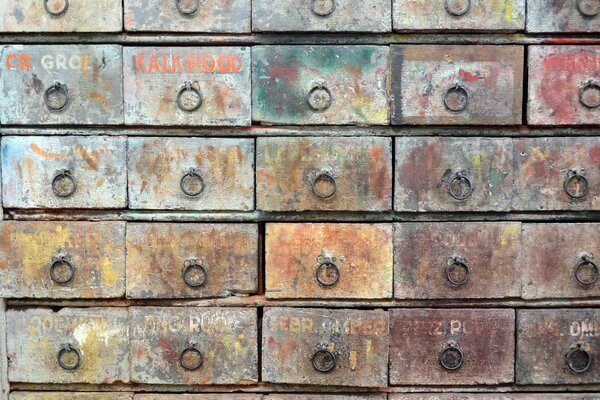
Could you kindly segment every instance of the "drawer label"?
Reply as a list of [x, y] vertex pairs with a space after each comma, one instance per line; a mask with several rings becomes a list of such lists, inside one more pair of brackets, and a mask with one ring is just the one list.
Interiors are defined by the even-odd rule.
[[273, 318], [271, 329], [278, 332], [307, 333], [317, 332], [319, 327], [326, 331], [338, 332], [346, 334], [367, 336], [376, 335], [383, 335], [388, 332], [387, 321], [380, 319], [349, 319], [343, 322], [337, 321], [325, 320], [319, 325], [315, 324], [314, 318], [310, 317], [288, 316], [277, 316]]
[[218, 55], [212, 54], [155, 54], [138, 53], [134, 55], [134, 63], [135, 73], [156, 74], [183, 73], [183, 72], [192, 73], [239, 73], [244, 67], [242, 59], [238, 54], [222, 54]]

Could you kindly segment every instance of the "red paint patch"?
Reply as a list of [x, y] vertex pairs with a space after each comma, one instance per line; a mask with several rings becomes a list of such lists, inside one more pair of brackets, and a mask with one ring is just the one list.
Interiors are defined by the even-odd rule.
[[286, 81], [295, 81], [299, 79], [299, 70], [293, 67], [288, 67], [280, 65], [274, 65], [269, 70], [269, 75], [273, 78], [277, 78], [282, 79]]
[[464, 82], [473, 82], [482, 79], [482, 77], [481, 76], [477, 74], [473, 74], [465, 70], [461, 69], [459, 71], [459, 75]]
[[589, 151], [589, 157], [593, 164], [600, 165], [600, 146], [593, 146]]
[[269, 347], [270, 346], [274, 346], [276, 343], [275, 339], [271, 336], [270, 336], [268, 340]]

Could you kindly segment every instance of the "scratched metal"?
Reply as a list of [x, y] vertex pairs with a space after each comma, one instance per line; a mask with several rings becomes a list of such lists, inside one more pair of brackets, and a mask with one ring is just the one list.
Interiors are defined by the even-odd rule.
[[[395, 211], [508, 211], [512, 198], [512, 186], [514, 177], [512, 171], [512, 139], [502, 138], [456, 138], [434, 137], [402, 137], [396, 139]], [[458, 173], [463, 173], [472, 183], [472, 194], [461, 200], [468, 192], [467, 179], [456, 180]], [[456, 200], [450, 193], [449, 188], [460, 197]]]
[[387, 396], [385, 394], [357, 395], [350, 394], [346, 395], [327, 395], [321, 394], [317, 395], [295, 394], [270, 394], [263, 399], [268, 400], [387, 400]]
[[257, 142], [257, 209], [268, 211], [384, 211], [392, 209], [392, 143], [390, 138], [351, 138], [323, 138], [301, 137], [281, 138], [259, 138]]
[[359, 2], [350, 0], [253, 0], [252, 24], [254, 32], [284, 32], [288, 31], [309, 32], [391, 32], [392, 7], [390, 0], [364, 0]]
[[[287, 224], [266, 224], [266, 252], [265, 259], [266, 281], [266, 297], [271, 298], [381, 299], [392, 297], [393, 252], [391, 224], [317, 224], [309, 223]], [[326, 275], [321, 278], [326, 284], [334, 280], [337, 274], [338, 280], [332, 287], [318, 282], [319, 269]], [[336, 266], [338, 270], [319, 268], [329, 261]], [[327, 273], [333, 274], [330, 278]]]
[[[391, 311], [391, 322], [392, 342], [390, 350], [390, 385], [494, 385], [513, 382], [514, 376], [515, 326], [515, 314], [513, 309], [400, 309]], [[447, 370], [441, 366], [440, 355], [452, 343], [464, 353], [464, 360], [462, 366], [455, 370]]]
[[[126, 308], [64, 308], [56, 312], [46, 309], [8, 310], [6, 314], [7, 326], [11, 327], [7, 333], [7, 348], [9, 363], [8, 373], [10, 382], [43, 383], [74, 383], [107, 384], [118, 382], [129, 382], [129, 367], [130, 363], [129, 354], [128, 313]], [[64, 370], [58, 363], [58, 355], [62, 348], [69, 344], [81, 353], [80, 366], [74, 370]]]
[[496, 394], [484, 394], [466, 393], [462, 394], [456, 393], [449, 393], [447, 394], [389, 394], [389, 400], [600, 400], [600, 395], [583, 393], [565, 394], [544, 393], [540, 394], [527, 393], [505, 394], [500, 393]]
[[266, 396], [258, 394], [136, 394], [134, 397], [135, 400], [261, 400], [266, 399]]
[[[600, 82], [600, 46], [530, 46], [528, 50], [529, 70], [527, 111], [529, 124], [536, 125], [595, 125], [600, 124], [600, 107], [587, 107], [600, 103], [600, 89], [588, 86], [591, 79]], [[582, 93], [587, 97], [585, 105], [581, 100]]]
[[[245, 126], [251, 124], [251, 80], [250, 49], [245, 47], [127, 47], [124, 50], [124, 78], [125, 124], [130, 125], [175, 125], [198, 126]], [[179, 92], [184, 100], [194, 95], [187, 107], [199, 106], [195, 110], [183, 109], [178, 105]], [[186, 89], [186, 82], [198, 92], [199, 96]]]
[[[597, 363], [600, 355], [600, 309], [579, 309], [523, 309], [517, 310], [517, 329], [516, 380], [517, 384], [545, 384], [550, 385], [600, 383], [600, 369]], [[578, 349], [581, 344], [581, 350], [589, 353], [592, 357], [591, 369], [586, 372], [572, 372], [567, 365], [567, 354], [574, 349]]]
[[[205, 210], [236, 210], [245, 211], [254, 209], [254, 139], [192, 138], [129, 138], [128, 157], [130, 208], [136, 209]], [[192, 196], [185, 193], [181, 187], [182, 178], [188, 174], [191, 168], [195, 168], [204, 185], [203, 190], [198, 195]], [[196, 177], [194, 182], [199, 181]]]
[[[189, 298], [226, 297], [241, 293], [254, 293], [258, 291], [258, 227], [254, 224], [186, 224], [164, 223], [132, 223], [127, 225], [127, 298]], [[192, 284], [200, 284], [202, 276], [184, 274], [186, 267], [191, 259], [197, 260], [206, 270], [206, 279], [200, 287], [191, 287], [186, 284], [183, 276], [190, 276], [200, 280], [193, 280]], [[189, 274], [195, 274], [192, 267]]]
[[[48, 137], [36, 136], [10, 137], [4, 136], [1, 141], [2, 161], [3, 204], [5, 208], [122, 208], [127, 206], [126, 140], [122, 137]], [[75, 191], [69, 197], [61, 197], [53, 192], [53, 180], [59, 175], [65, 170], [69, 170], [75, 183]], [[68, 191], [60, 189], [59, 193], [65, 195]], [[67, 180], [59, 177], [59, 183]]]
[[[538, 0], [527, 0], [527, 31], [533, 33], [587, 32], [588, 33], [600, 32], [600, 14], [593, 16], [585, 15], [600, 11], [600, 3], [596, 0], [562, 0], [558, 1]], [[579, 12], [578, 2], [583, 6]]]
[[525, 0], [503, 0], [497, 1], [481, 0], [393, 0], [394, 31], [514, 31], [523, 30], [525, 26]]
[[114, 392], [98, 393], [91, 393], [82, 392], [78, 393], [68, 392], [12, 392], [9, 397], [9, 400], [133, 400], [133, 393], [118, 393]]
[[[262, 381], [276, 383], [363, 387], [386, 387], [388, 380], [389, 314], [384, 310], [335, 310], [300, 308], [265, 308], [263, 318], [262, 359]], [[313, 356], [326, 350], [334, 354], [335, 364], [330, 372], [320, 372], [313, 367]], [[317, 363], [321, 368], [326, 364]]]
[[[190, 307], [168, 308], [146, 307], [131, 307], [130, 313], [131, 353], [132, 360], [131, 367], [132, 381], [137, 383], [202, 385], [227, 384], [245, 385], [256, 383], [258, 379], [257, 314], [256, 309]], [[183, 352], [194, 344], [201, 353], [203, 361], [201, 366], [195, 370], [185, 370], [179, 361]]]
[[[447, 45], [393, 45], [392, 50], [392, 125], [520, 125], [522, 121], [523, 73], [524, 51], [523, 46]], [[453, 85], [460, 85], [467, 94], [457, 98], [452, 89]], [[449, 108], [444, 104], [448, 93]]]
[[[123, 123], [122, 49], [118, 45], [9, 45], [1, 48], [0, 57], [3, 68], [0, 84], [0, 93], [3, 99], [0, 103], [0, 122], [5, 125], [11, 124], [20, 125], [36, 124], [53, 125], [71, 124], [82, 125], [118, 125]], [[58, 81], [67, 93], [57, 95], [53, 88]], [[47, 107], [46, 100], [54, 108]]]
[[[553, 137], [549, 138], [526, 138], [514, 140], [514, 166], [512, 175], [514, 179], [514, 192], [513, 209], [521, 211], [584, 210], [600, 210], [600, 138], [596, 137], [592, 138], [574, 137], [570, 138]], [[572, 195], [581, 196], [577, 198], [571, 197], [565, 189], [565, 185], [573, 176], [574, 170], [588, 181], [587, 185], [578, 178], [574, 180], [567, 186]]]
[[[122, 297], [125, 292], [125, 222], [52, 222], [4, 221], [0, 225], [0, 298], [115, 298]], [[59, 272], [61, 264], [56, 262], [63, 256], [75, 267], [71, 282], [64, 284], [55, 283], [49, 275], [54, 263]]]
[[[400, 223], [394, 225], [395, 284], [394, 288], [395, 298], [402, 299], [494, 299], [521, 297], [521, 266], [514, 261], [520, 256], [521, 242], [521, 224], [517, 222], [447, 222], [445, 223]], [[470, 274], [462, 264], [456, 265], [457, 259], [467, 265]], [[465, 279], [469, 279], [464, 284], [454, 285], [458, 282], [462, 283]], [[450, 278], [446, 278], [446, 273], [450, 274]]]
[[[193, 0], [177, 0], [173, 1], [155, 0], [124, 0], [125, 30], [129, 31], [148, 32], [160, 31], [167, 32], [225, 33], [246, 33], [251, 31], [251, 0], [206, 0], [197, 3]], [[182, 12], [178, 11], [177, 3], [181, 5]], [[194, 13], [196, 4], [200, 5]]]
[[[364, 45], [366, 46], [257, 46], [252, 49], [253, 70], [252, 79], [253, 96], [252, 113], [254, 121], [267, 124], [316, 125], [389, 125], [388, 88], [389, 47]], [[311, 92], [321, 96], [315, 96], [322, 101], [310, 104]], [[325, 94], [328, 89], [330, 97]]]

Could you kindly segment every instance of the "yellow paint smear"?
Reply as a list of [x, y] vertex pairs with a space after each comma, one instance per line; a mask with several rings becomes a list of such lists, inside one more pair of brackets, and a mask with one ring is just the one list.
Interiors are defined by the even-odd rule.
[[64, 228], [60, 225], [56, 225], [54, 231], [48, 230], [40, 230], [32, 234], [20, 232], [15, 233], [14, 239], [16, 247], [19, 248], [23, 256], [22, 260], [23, 268], [23, 275], [26, 281], [39, 281], [40, 266], [50, 262], [57, 249], [64, 245], [70, 235], [69, 230]]

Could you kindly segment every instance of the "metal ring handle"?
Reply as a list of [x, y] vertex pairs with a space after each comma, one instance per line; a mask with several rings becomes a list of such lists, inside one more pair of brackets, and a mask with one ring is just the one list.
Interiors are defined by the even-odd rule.
[[[331, 172], [327, 171], [322, 171], [317, 173], [312, 183], [312, 191], [318, 198], [323, 200], [328, 199], [332, 197], [336, 194], [337, 190], [337, 183], [335, 177]], [[318, 187], [320, 183], [325, 183], [332, 187], [329, 191], [321, 191]]]
[[[583, 343], [578, 343], [576, 347], [572, 348], [567, 354], [565, 358], [566, 363], [568, 367], [572, 372], [577, 373], [585, 373], [591, 369], [592, 361], [592, 355], [587, 351], [583, 349]], [[579, 361], [582, 359], [585, 360], [583, 364]]]
[[[57, 357], [58, 362], [59, 366], [65, 370], [69, 371], [73, 371], [79, 368], [81, 364], [82, 356], [79, 350], [70, 344], [63, 346], [59, 351]], [[67, 353], [75, 354], [76, 358], [76, 362], [73, 364], [67, 364], [63, 359]]]
[[[52, 86], [48, 87], [44, 93], [44, 102], [47, 108], [52, 111], [61, 111], [65, 109], [69, 101], [68, 89], [66, 85], [59, 82], [55, 82]], [[54, 104], [50, 99], [54, 95], [61, 95], [65, 98], [58, 103], [59, 104]]]
[[[73, 280], [75, 273], [75, 267], [67, 257], [63, 255], [59, 255], [52, 258], [52, 262], [49, 267], [49, 274], [52, 281], [57, 284], [61, 285], [65, 285], [69, 283]], [[56, 272], [57, 268], [62, 265], [67, 266], [68, 272], [65, 278], [61, 278]]]
[[[576, 170], [569, 170], [568, 174], [563, 183], [563, 187], [568, 196], [574, 199], [579, 199], [585, 197], [589, 191], [589, 183], [586, 177], [581, 173]], [[582, 182], [583, 189], [578, 193], [574, 192], [571, 188], [571, 184], [577, 181]]]
[[339, 267], [337, 264], [335, 257], [324, 257], [319, 263], [316, 272], [316, 278], [318, 283], [322, 286], [326, 287], [330, 287], [334, 286], [339, 282], [341, 274]]
[[[176, 101], [178, 106], [182, 111], [189, 112], [193, 112], [199, 109], [203, 102], [203, 98], [201, 93], [199, 89], [190, 81], [186, 81], [184, 85], [180, 89], [178, 92]], [[197, 96], [197, 100], [190, 105], [186, 104], [183, 100], [183, 96], [188, 92], [192, 92]]]
[[[473, 182], [466, 173], [466, 172], [461, 170], [456, 172], [452, 178], [448, 182], [447, 189], [450, 196], [456, 200], [460, 201], [465, 200], [472, 195], [474, 188]], [[461, 182], [467, 182], [468, 190], [464, 193], [457, 192], [454, 188], [454, 184]]]
[[61, 16], [66, 13], [69, 7], [69, 0], [64, 0], [64, 5], [62, 9], [58, 11], [55, 11], [51, 10], [48, 4], [50, 0], [44, 0], [44, 7], [46, 12], [51, 15], [55, 17]]
[[[204, 360], [203, 356], [201, 352], [197, 347], [196, 343], [190, 343], [187, 348], [184, 349], [181, 353], [179, 359], [180, 366], [186, 370], [191, 371], [196, 370], [202, 367]], [[186, 364], [185, 357], [190, 354], [194, 354], [197, 358], [197, 361], [193, 364]]]
[[[470, 267], [465, 259], [460, 257], [454, 257], [452, 263], [446, 266], [444, 272], [446, 280], [452, 285], [457, 287], [459, 286], [463, 286], [467, 284], [469, 280], [471, 275], [471, 271]], [[461, 280], [455, 280], [452, 276], [452, 272], [457, 268], [461, 268], [465, 270], [465, 277]]]
[[334, 353], [328, 350], [318, 350], [313, 354], [312, 359], [312, 364], [314, 369], [322, 373], [327, 373], [331, 371], [335, 368], [337, 362], [336, 357]]
[[[204, 265], [202, 261], [192, 258], [184, 261], [184, 267], [182, 272], [182, 276], [184, 281], [189, 287], [194, 288], [199, 288], [205, 285], [208, 278], [208, 272]], [[202, 280], [200, 281], [193, 280], [189, 275], [193, 270], [198, 270], [202, 275]]]
[[[600, 107], [600, 83], [594, 79], [591, 79], [583, 84], [579, 92], [579, 100], [582, 105], [587, 108], [591, 109], [595, 109]], [[598, 92], [598, 98], [594, 102], [590, 102], [586, 97], [586, 92], [590, 90]]]
[[335, 9], [336, 3], [335, 5], [335, 0], [312, 0], [311, 7], [311, 11], [316, 15], [321, 17], [325, 17], [331, 15]]
[[[585, 17], [594, 17], [600, 14], [600, 0], [577, 0], [577, 8], [581, 15]], [[590, 8], [587, 7], [590, 6]]]
[[445, 8], [448, 14], [459, 17], [464, 15], [468, 13], [470, 11], [471, 7], [471, 0], [467, 0], [466, 6], [461, 9], [457, 10], [453, 9], [449, 4], [449, 0], [445, 0]]
[[[584, 286], [590, 286], [597, 282], [599, 277], [599, 269], [596, 263], [595, 264], [589, 256], [582, 256], [577, 263], [575, 268], [574, 275], [575, 278], [578, 283]], [[593, 276], [588, 280], [580, 278], [579, 274], [583, 269], [589, 267], [593, 272]]]
[[[53, 193], [57, 196], [63, 198], [69, 197], [75, 193], [77, 186], [77, 184], [73, 176], [71, 171], [67, 169], [60, 171], [53, 179], [51, 185]], [[59, 187], [59, 183], [63, 180], [69, 181], [69, 188], [65, 191], [61, 191]]]
[[[190, 168], [182, 177], [180, 181], [180, 187], [183, 192], [190, 197], [194, 197], [200, 195], [204, 191], [205, 185], [203, 178], [200, 174], [198, 169], [194, 168]], [[195, 190], [190, 190], [186, 187], [185, 182], [190, 179], [194, 179], [198, 181], [198, 188]]]
[[[456, 113], [464, 111], [467, 107], [469, 99], [469, 94], [466, 88], [462, 84], [458, 83], [454, 83], [445, 92], [443, 100], [445, 108], [450, 111]], [[450, 100], [451, 95], [461, 96], [465, 100], [460, 100], [460, 104], [453, 104]]]
[[[451, 371], [459, 369], [463, 365], [464, 361], [464, 354], [462, 350], [456, 344], [452, 343], [448, 343], [447, 347], [440, 353], [439, 360], [440, 365], [445, 369]], [[447, 360], [451, 353], [455, 353], [459, 357], [455, 357], [451, 360]]]
[[176, 7], [179, 13], [180, 13], [185, 16], [191, 16], [195, 15], [198, 11], [200, 7], [200, 0], [194, 0], [194, 6], [188, 9], [184, 8], [181, 4], [182, 0], [175, 0]]
[[332, 102], [332, 95], [329, 89], [322, 83], [318, 83], [309, 91], [307, 100], [310, 108], [316, 111], [325, 111], [331, 106]]

